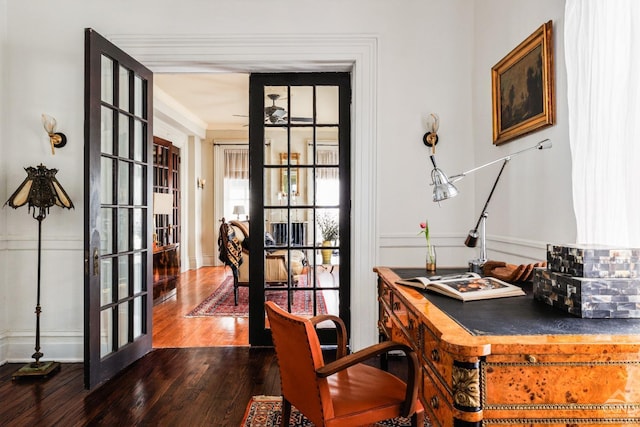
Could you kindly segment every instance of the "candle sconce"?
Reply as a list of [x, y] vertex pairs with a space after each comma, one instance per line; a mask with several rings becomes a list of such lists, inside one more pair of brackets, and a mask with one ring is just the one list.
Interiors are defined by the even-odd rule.
[[43, 126], [48, 135], [50, 139], [52, 154], [55, 155], [55, 148], [61, 148], [65, 146], [67, 142], [67, 138], [66, 135], [60, 132], [56, 132], [57, 123], [56, 119], [46, 114], [42, 114], [42, 120]]

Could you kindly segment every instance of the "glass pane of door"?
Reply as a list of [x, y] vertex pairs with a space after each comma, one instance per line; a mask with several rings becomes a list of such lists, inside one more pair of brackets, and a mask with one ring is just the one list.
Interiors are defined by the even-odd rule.
[[[149, 286], [144, 269], [140, 268], [144, 253], [148, 251], [146, 243], [148, 190], [147, 183], [148, 168], [146, 147], [140, 144], [140, 138], [132, 130], [147, 128], [142, 118], [123, 112], [129, 109], [130, 99], [143, 99], [146, 86], [141, 84], [128, 84], [134, 81], [134, 71], [120, 64], [116, 73], [102, 65], [103, 79], [113, 79], [109, 82], [102, 81], [103, 95], [116, 93], [111, 102], [102, 101], [101, 116], [108, 119], [102, 123], [103, 131], [100, 143], [101, 171], [100, 176], [102, 192], [100, 211], [102, 215], [97, 218], [103, 241], [115, 243], [101, 245], [101, 264], [111, 270], [101, 275], [101, 287], [108, 298], [103, 298], [100, 307], [100, 334], [102, 338], [101, 357], [106, 357], [131, 343], [146, 330], [146, 319], [134, 312], [134, 307], [144, 307], [147, 303]], [[103, 56], [103, 64], [117, 64]], [[115, 213], [116, 223], [114, 228], [111, 212]], [[117, 121], [109, 120], [115, 116], [119, 117]], [[138, 261], [137, 266], [132, 263], [134, 259]], [[106, 126], [113, 126], [107, 132]], [[117, 91], [111, 87], [118, 87]]]

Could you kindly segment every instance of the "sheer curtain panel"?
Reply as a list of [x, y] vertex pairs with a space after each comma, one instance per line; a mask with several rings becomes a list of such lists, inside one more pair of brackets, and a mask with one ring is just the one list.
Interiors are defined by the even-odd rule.
[[577, 228], [577, 242], [588, 244], [607, 244], [624, 247], [640, 247], [640, 198], [638, 193], [640, 179], [640, 0], [565, 0], [565, 44], [568, 92], [569, 130], [573, 172], [573, 194]]

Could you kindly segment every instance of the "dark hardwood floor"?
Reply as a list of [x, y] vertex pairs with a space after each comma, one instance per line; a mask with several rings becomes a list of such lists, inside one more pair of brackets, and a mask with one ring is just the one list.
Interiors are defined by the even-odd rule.
[[[46, 379], [12, 381], [11, 376], [23, 364], [6, 364], [0, 367], [0, 427], [30, 426], [240, 426], [247, 404], [253, 395], [280, 395], [280, 382], [276, 358], [271, 348], [248, 348], [246, 319], [209, 318], [205, 319], [185, 319], [184, 314], [210, 294], [227, 274], [221, 267], [211, 267], [183, 273], [177, 298], [154, 308], [154, 350], [100, 387], [90, 392], [83, 388], [83, 363], [63, 364], [61, 371]], [[405, 375], [403, 358], [390, 358], [389, 369], [400, 376]], [[334, 359], [330, 352], [326, 354], [326, 361]], [[378, 365], [379, 360], [369, 360], [370, 364]]]
[[6, 364], [0, 368], [0, 426], [144, 426], [240, 426], [247, 403], [253, 395], [278, 395], [280, 390], [278, 368], [272, 349], [240, 347], [213, 347], [184, 349], [157, 349], [135, 363], [110, 381], [90, 393], [83, 388], [83, 364], [63, 364], [61, 371], [46, 379], [12, 381], [11, 376], [22, 364]]
[[[277, 363], [272, 348], [212, 347], [208, 348], [157, 349], [136, 362], [113, 379], [91, 392], [83, 389], [83, 364], [63, 364], [61, 371], [46, 379], [12, 381], [11, 376], [22, 364], [6, 364], [0, 367], [0, 427], [42, 426], [240, 426], [248, 402], [253, 395], [279, 395], [280, 387]], [[402, 377], [406, 375], [404, 357], [392, 357], [389, 364], [390, 371]], [[367, 362], [379, 366], [376, 358]], [[332, 355], [328, 352], [326, 360], [332, 360]]]

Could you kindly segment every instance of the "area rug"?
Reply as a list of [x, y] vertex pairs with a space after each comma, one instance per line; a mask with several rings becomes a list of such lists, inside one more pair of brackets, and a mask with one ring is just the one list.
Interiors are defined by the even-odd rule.
[[[221, 285], [213, 291], [213, 293], [185, 316], [188, 317], [206, 317], [210, 316], [227, 317], [248, 317], [249, 287], [239, 287], [239, 291], [238, 306], [234, 304], [233, 277], [227, 277]], [[312, 292], [297, 292], [293, 291], [293, 301], [292, 312], [299, 315], [308, 316], [314, 315], [313, 308]], [[283, 308], [287, 308], [287, 292], [281, 291], [275, 292], [270, 292], [266, 289], [266, 300], [273, 301]], [[316, 296], [317, 314], [326, 314], [327, 310], [325, 301], [321, 291], [317, 291]], [[302, 287], [303, 283], [299, 283], [299, 288]]]
[[[280, 396], [253, 396], [248, 405], [245, 414], [241, 427], [279, 427], [281, 424], [281, 408], [282, 402]], [[307, 419], [294, 407], [292, 408], [289, 426], [294, 427], [311, 427], [315, 425]], [[377, 423], [375, 426], [380, 427], [390, 427], [411, 426], [409, 418], [395, 418]], [[429, 427], [431, 426], [425, 414], [425, 421], [424, 426]]]

